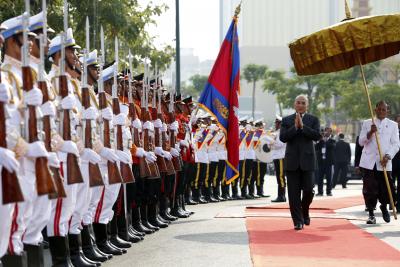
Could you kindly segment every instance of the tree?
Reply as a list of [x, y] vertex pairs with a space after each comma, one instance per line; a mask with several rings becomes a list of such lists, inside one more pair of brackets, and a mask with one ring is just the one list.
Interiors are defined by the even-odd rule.
[[208, 77], [209, 76], [196, 74], [189, 78], [190, 83], [188, 84], [185, 83], [185, 84], [182, 89], [182, 90], [185, 94], [193, 96], [195, 98], [197, 98], [204, 89], [208, 79]]
[[[120, 42], [121, 60], [121, 64], [128, 53], [128, 47], [132, 52], [136, 56], [133, 63], [137, 67], [140, 58], [147, 57], [151, 59], [154, 66], [156, 62], [158, 66], [161, 70], [165, 70], [174, 54], [174, 49], [170, 46], [165, 46], [157, 49], [153, 44], [154, 38], [145, 31], [146, 26], [150, 24], [155, 24], [154, 17], [159, 16], [169, 8], [165, 4], [157, 5], [150, 1], [145, 7], [141, 7], [136, 0], [111, 0], [93, 1], [69, 0], [69, 25], [74, 31], [74, 36], [78, 43], [83, 47], [85, 40], [85, 23], [87, 15], [90, 22], [91, 48], [100, 48], [100, 26], [103, 26], [105, 35], [106, 60], [111, 61], [114, 59], [114, 40], [117, 35]], [[63, 0], [48, 0], [48, 23], [57, 33], [63, 31]], [[2, 0], [0, 3], [0, 20], [3, 21], [9, 18], [23, 13], [24, 9], [24, 0]], [[31, 0], [31, 14], [37, 14], [41, 9], [41, 0]]]
[[264, 78], [263, 90], [268, 92], [276, 96], [277, 102], [278, 102], [279, 112], [282, 117], [283, 114], [283, 107], [290, 106], [294, 102], [290, 102], [289, 91], [291, 80], [285, 77], [285, 72], [282, 70], [275, 70], [271, 71], [267, 71]]
[[254, 119], [255, 105], [255, 97], [256, 83], [261, 79], [262, 79], [267, 71], [267, 66], [263, 65], [249, 64], [245, 66], [243, 74], [244, 79], [249, 83], [253, 83], [252, 98], [252, 116]]

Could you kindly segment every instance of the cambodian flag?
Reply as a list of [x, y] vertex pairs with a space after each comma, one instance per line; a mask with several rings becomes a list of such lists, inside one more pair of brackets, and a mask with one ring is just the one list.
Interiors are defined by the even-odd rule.
[[228, 155], [226, 175], [227, 183], [230, 183], [238, 177], [239, 155], [239, 137], [238, 114], [238, 100], [240, 73], [240, 65], [237, 26], [237, 18], [235, 15], [224, 40], [221, 46], [219, 53], [204, 89], [199, 100], [200, 106], [205, 109], [216, 117], [219, 123], [220, 128], [224, 129], [226, 136], [226, 144]]

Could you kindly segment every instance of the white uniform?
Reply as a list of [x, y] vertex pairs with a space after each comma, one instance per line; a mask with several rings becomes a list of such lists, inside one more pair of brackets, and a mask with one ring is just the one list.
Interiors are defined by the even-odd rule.
[[[208, 133], [204, 139], [203, 132], [208, 130], [201, 128], [196, 131], [196, 132], [193, 139], [195, 150], [195, 162], [198, 163], [204, 163], [208, 164], [209, 162], [208, 151], [208, 147], [207, 142], [211, 139], [211, 135]], [[203, 140], [202, 144], [200, 146], [198, 142], [200, 141]]]
[[[375, 136], [372, 136], [368, 141], [367, 137], [367, 133], [371, 130], [372, 120], [370, 119], [364, 121], [362, 127], [361, 132], [359, 138], [359, 144], [364, 147], [362, 153], [359, 166], [366, 169], [373, 170], [376, 163], [377, 170], [381, 171], [383, 170], [381, 165]], [[388, 154], [392, 159], [398, 151], [400, 147], [399, 136], [398, 131], [398, 127], [397, 123], [389, 119], [386, 118], [382, 120], [376, 119], [374, 121], [378, 129], [380, 145], [381, 149], [382, 155]], [[386, 171], [392, 171], [392, 163], [390, 159], [386, 166]]]
[[[67, 154], [63, 152], [58, 151], [58, 155], [61, 163], [60, 171], [64, 178], [64, 186], [67, 197], [65, 198], [59, 198], [52, 201], [51, 216], [47, 226], [47, 233], [49, 237], [54, 236], [67, 236], [69, 229], [69, 223], [76, 204], [77, 184], [68, 185], [67, 180], [68, 175], [67, 170]], [[59, 69], [56, 65], [52, 65], [49, 77], [52, 81], [53, 87], [58, 90], [58, 81]], [[68, 90], [69, 94], [73, 94], [72, 84], [68, 82]], [[72, 116], [71, 117], [71, 129], [74, 129], [75, 123]], [[68, 81], [71, 79], [70, 75], [67, 73], [65, 73]], [[62, 122], [58, 126], [61, 133], [62, 126]], [[74, 113], [70, 112], [71, 115]], [[58, 97], [59, 101], [61, 99]]]
[[271, 143], [271, 149], [272, 159], [282, 159], [285, 157], [286, 143], [281, 142], [279, 137], [280, 133], [280, 130], [278, 130], [274, 133], [275, 135], [273, 140]]
[[[0, 227], [0, 258], [6, 253], [9, 242], [10, 230], [11, 229], [12, 217], [14, 209], [15, 204], [3, 204], [3, 198], [2, 191], [3, 193], [2, 183], [0, 183], [0, 216], [1, 220]], [[7, 87], [11, 86], [4, 80], [3, 79], [2, 84], [6, 84]], [[2, 167], [0, 164], [0, 178], [1, 180], [1, 175]], [[5, 73], [1, 72], [1, 76], [4, 77]]]

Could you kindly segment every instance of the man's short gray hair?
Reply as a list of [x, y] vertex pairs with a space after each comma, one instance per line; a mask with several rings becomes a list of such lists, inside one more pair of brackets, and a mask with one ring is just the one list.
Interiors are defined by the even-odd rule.
[[299, 94], [301, 95], [296, 96], [295, 101], [299, 99], [300, 98], [304, 98], [306, 101], [308, 105], [309, 100], [308, 102], [308, 96], [303, 94]]

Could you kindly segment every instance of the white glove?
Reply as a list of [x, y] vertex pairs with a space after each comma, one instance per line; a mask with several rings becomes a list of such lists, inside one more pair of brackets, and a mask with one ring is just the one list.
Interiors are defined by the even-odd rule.
[[159, 156], [163, 157], [164, 156], [164, 152], [166, 152], [161, 148], [163, 147], [155, 147], [154, 153]]
[[137, 128], [135, 129], [140, 129], [142, 128], [142, 124], [140, 120], [137, 118], [132, 122], [132, 127]]
[[61, 105], [62, 109], [64, 109], [69, 110], [74, 108], [75, 106], [75, 97], [72, 95], [70, 94], [68, 95], [61, 100]]
[[177, 131], [179, 126], [178, 122], [176, 121], [174, 121], [174, 122], [170, 124], [170, 130], [173, 131]]
[[126, 122], [126, 118], [127, 118], [126, 114], [121, 113], [119, 114], [115, 116], [114, 115], [113, 121], [113, 125], [117, 125], [124, 126]]
[[143, 148], [139, 147], [136, 149], [136, 153], [135, 156], [141, 158], [144, 156], [145, 156], [145, 152]]
[[43, 116], [48, 116], [55, 117], [56, 113], [56, 109], [55, 106], [52, 101], [47, 101], [47, 102], [41, 105], [41, 111]]
[[42, 104], [43, 100], [43, 95], [40, 89], [36, 88], [34, 88], [32, 89], [24, 95], [25, 103], [30, 106], [38, 106]]
[[144, 152], [146, 153], [145, 156], [147, 161], [150, 162], [155, 162], [157, 159], [156, 154], [155, 156], [154, 152]]
[[151, 122], [149, 121], [145, 122], [143, 125], [143, 129], [146, 130], [144, 129], [150, 130], [154, 128]]
[[153, 123], [154, 127], [157, 128], [161, 128], [162, 127], [162, 123], [160, 119], [156, 119]]
[[257, 136], [253, 137], [253, 141], [258, 141], [259, 139], [259, 137], [255, 137]]
[[131, 164], [132, 162], [132, 157], [131, 153], [127, 151], [115, 150], [116, 154], [118, 157], [120, 162], [126, 163], [127, 164]]
[[251, 129], [251, 125], [249, 124], [245, 126], [245, 129], [248, 131], [252, 130]]
[[0, 147], [0, 164], [10, 172], [17, 172], [19, 168], [19, 162], [16, 160], [14, 152], [8, 149]]
[[28, 145], [28, 149], [25, 155], [27, 157], [35, 158], [44, 157], [48, 157], [48, 153], [42, 141], [35, 141], [37, 142], [29, 143]]
[[96, 109], [97, 108], [91, 107], [88, 108], [82, 111], [82, 119], [85, 120], [96, 120], [98, 116], [98, 113]]
[[161, 131], [163, 132], [167, 132], [168, 128], [166, 123], [163, 123]]
[[102, 118], [106, 120], [111, 121], [113, 118], [113, 113], [110, 107], [108, 107], [101, 110], [101, 112]]
[[61, 151], [65, 153], [68, 153], [76, 155], [78, 158], [79, 156], [79, 152], [76, 143], [73, 142], [73, 141], [67, 140], [69, 141], [64, 141], [64, 142], [60, 150]]
[[173, 157], [179, 157], [180, 155], [180, 154], [177, 149], [173, 148], [171, 148], [170, 153]]
[[103, 147], [100, 152], [99, 155], [108, 161], [113, 162], [113, 163], [119, 160], [118, 156], [115, 154], [114, 150], [111, 149], [106, 147]]
[[0, 102], [7, 103], [8, 103], [10, 99], [10, 95], [5, 84], [1, 83], [0, 86]]
[[82, 153], [81, 155], [81, 159], [89, 162], [93, 164], [97, 164], [101, 162], [101, 158], [99, 154], [97, 154], [94, 150], [87, 148], [85, 148]]
[[189, 143], [185, 140], [181, 140], [180, 143], [180, 145], [188, 148], [189, 147]]
[[180, 145], [178, 143], [177, 144], [176, 143], [174, 147], [178, 152], [179, 154], [181, 151]]
[[211, 124], [209, 127], [210, 130], [214, 131], [218, 130], [218, 126], [215, 124]]
[[164, 151], [164, 158], [165, 158], [169, 160], [173, 159], [172, 158], [172, 156], [170, 152], [166, 151]]
[[59, 160], [56, 152], [48, 152], [48, 165], [51, 167], [60, 168], [60, 162]]

